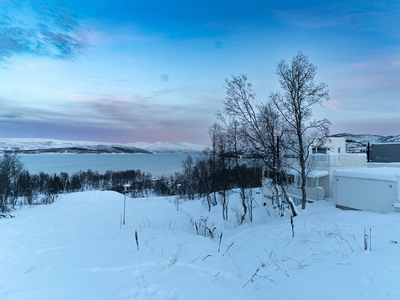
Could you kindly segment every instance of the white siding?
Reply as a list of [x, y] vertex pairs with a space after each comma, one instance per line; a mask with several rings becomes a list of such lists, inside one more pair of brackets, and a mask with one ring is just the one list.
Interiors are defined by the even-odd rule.
[[392, 204], [398, 201], [399, 194], [398, 193], [398, 182], [380, 180], [356, 178], [338, 176], [334, 176], [334, 204], [346, 207], [360, 210], [364, 210], [383, 213], [394, 212]]

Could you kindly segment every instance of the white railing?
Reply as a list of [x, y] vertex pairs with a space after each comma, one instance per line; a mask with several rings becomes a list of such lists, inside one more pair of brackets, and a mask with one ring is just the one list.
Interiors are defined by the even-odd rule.
[[312, 154], [310, 158], [313, 162], [314, 161], [316, 165], [325, 166], [366, 166], [366, 155], [364, 154], [330, 154], [324, 155], [326, 154]]
[[[325, 190], [321, 187], [306, 187], [307, 200], [312, 201], [316, 201], [325, 199]], [[291, 186], [290, 186], [287, 191], [287, 192], [293, 196], [298, 198], [302, 198], [302, 193], [301, 189]]]

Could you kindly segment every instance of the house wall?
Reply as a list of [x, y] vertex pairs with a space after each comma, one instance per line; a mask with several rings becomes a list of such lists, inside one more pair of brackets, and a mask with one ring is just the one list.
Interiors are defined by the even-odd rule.
[[335, 170], [347, 169], [360, 168], [367, 168], [366, 154], [364, 153], [362, 154], [337, 154], [317, 155], [313, 155], [317, 161], [314, 168], [316, 170], [328, 171], [329, 175], [324, 177], [319, 178], [319, 186], [323, 187], [325, 191], [325, 197], [329, 198], [333, 198], [334, 191], [333, 188], [333, 174]]
[[310, 154], [314, 153], [313, 152], [313, 148], [315, 149], [316, 147], [320, 148], [324, 148], [326, 149], [326, 153], [324, 154], [335, 153], [345, 153], [346, 147], [345, 139], [343, 138], [330, 138], [326, 140], [325, 141], [323, 145], [314, 144], [316, 145], [311, 145], [310, 150]]
[[[313, 201], [328, 198], [334, 198], [333, 179], [333, 171], [340, 169], [367, 168], [366, 154], [345, 154], [345, 138], [329, 138], [322, 147], [326, 147], [327, 154], [311, 154], [309, 159], [313, 160], [312, 164], [314, 170], [327, 171], [329, 175], [320, 177], [318, 180], [319, 189], [314, 188], [315, 184], [312, 178], [307, 178], [307, 201]], [[271, 204], [271, 199], [273, 192], [266, 183], [269, 179], [263, 178], [263, 202], [267, 204]], [[291, 188], [287, 191], [294, 197], [301, 198], [301, 189]], [[293, 160], [293, 166], [297, 169], [299, 169], [296, 160]], [[310, 153], [312, 153], [312, 147], [310, 147]]]
[[346, 152], [346, 146], [345, 139], [343, 138], [329, 138], [329, 139], [326, 144], [326, 146], [328, 149], [328, 153], [342, 153], [342, 154]]
[[334, 176], [334, 205], [340, 207], [384, 213], [394, 212], [393, 203], [398, 202], [399, 196], [399, 182], [370, 179], [354, 178], [339, 176]]
[[400, 162], [400, 144], [372, 144], [371, 149], [372, 147], [371, 155], [370, 159], [374, 162]]
[[325, 192], [325, 197], [332, 198], [333, 196], [331, 194], [332, 189], [331, 184], [332, 181], [330, 180], [331, 176], [325, 176], [318, 179], [319, 186], [323, 188]]

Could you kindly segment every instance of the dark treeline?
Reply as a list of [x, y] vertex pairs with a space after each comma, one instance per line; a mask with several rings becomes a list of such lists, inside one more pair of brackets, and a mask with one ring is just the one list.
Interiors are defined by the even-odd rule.
[[183, 171], [175, 176], [176, 182], [181, 183], [177, 186], [179, 194], [189, 199], [193, 199], [197, 196], [205, 199], [209, 211], [219, 203], [222, 207], [222, 219], [227, 220], [228, 218], [229, 198], [232, 192], [238, 192], [240, 197], [242, 208], [235, 211], [237, 220], [241, 225], [246, 219], [251, 222], [253, 218], [252, 213], [254, 196], [251, 188], [260, 187], [262, 178], [262, 170], [259, 157], [252, 156], [252, 151], [245, 151], [243, 146], [238, 139], [238, 134], [235, 127], [231, 128], [225, 128], [217, 124], [213, 124], [208, 131], [211, 142], [211, 147], [203, 151], [195, 161], [189, 156], [182, 163]]
[[111, 171], [107, 171], [103, 174], [93, 170], [80, 171], [71, 175], [66, 172], [62, 172], [59, 174], [49, 174], [42, 172], [35, 174], [31, 174], [24, 168], [17, 151], [5, 153], [0, 163], [0, 200], [1, 212], [3, 213], [15, 208], [18, 205], [31, 205], [50, 204], [54, 202], [58, 195], [68, 193], [90, 190], [112, 190], [122, 192], [124, 189], [123, 185], [129, 183], [130, 185], [129, 192], [132, 197], [141, 197], [145, 196], [156, 186], [155, 181], [149, 173], [145, 174], [139, 170], [132, 170], [115, 172]]
[[[120, 192], [124, 192], [124, 185], [129, 184], [128, 193], [131, 197], [145, 197], [149, 195], [164, 196], [177, 195], [182, 198], [191, 199], [198, 197], [206, 197], [210, 209], [218, 203], [218, 195], [222, 195], [231, 189], [244, 184], [248, 187], [260, 186], [261, 174], [261, 169], [257, 167], [249, 167], [243, 163], [238, 169], [232, 162], [236, 159], [234, 155], [217, 155], [211, 151], [206, 151], [195, 160], [189, 155], [182, 163], [183, 171], [168, 177], [162, 176], [157, 179], [150, 174], [139, 170], [117, 171], [107, 171], [103, 174], [93, 170], [81, 171], [71, 174], [64, 172], [57, 174], [48, 174], [43, 172], [32, 174], [25, 170], [17, 151], [6, 151], [0, 161], [0, 206], [2, 214], [21, 205], [29, 205], [52, 204], [60, 194], [91, 190], [110, 190]], [[246, 181], [241, 183], [238, 174], [242, 174]]]

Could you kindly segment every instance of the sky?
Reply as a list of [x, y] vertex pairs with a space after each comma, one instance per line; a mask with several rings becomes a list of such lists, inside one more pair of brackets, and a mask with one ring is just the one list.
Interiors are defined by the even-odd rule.
[[152, 0], [141, 1], [131, 0], [1, 0], [0, 6], [0, 138], [43, 138], [113, 142], [183, 142], [209, 144], [208, 128], [217, 120], [215, 115], [221, 108], [225, 93], [225, 79], [235, 75], [246, 74], [256, 93], [256, 101], [260, 103], [267, 101], [270, 94], [280, 90], [275, 70], [277, 63], [283, 59], [289, 61], [301, 50], [318, 68], [315, 80], [328, 84], [330, 100], [314, 110], [314, 119], [328, 118], [332, 124], [330, 130], [332, 134], [345, 132], [390, 135], [400, 134], [400, 17], [400, 3], [396, 1], [226, 1], [204, 0], [180, 1]]

